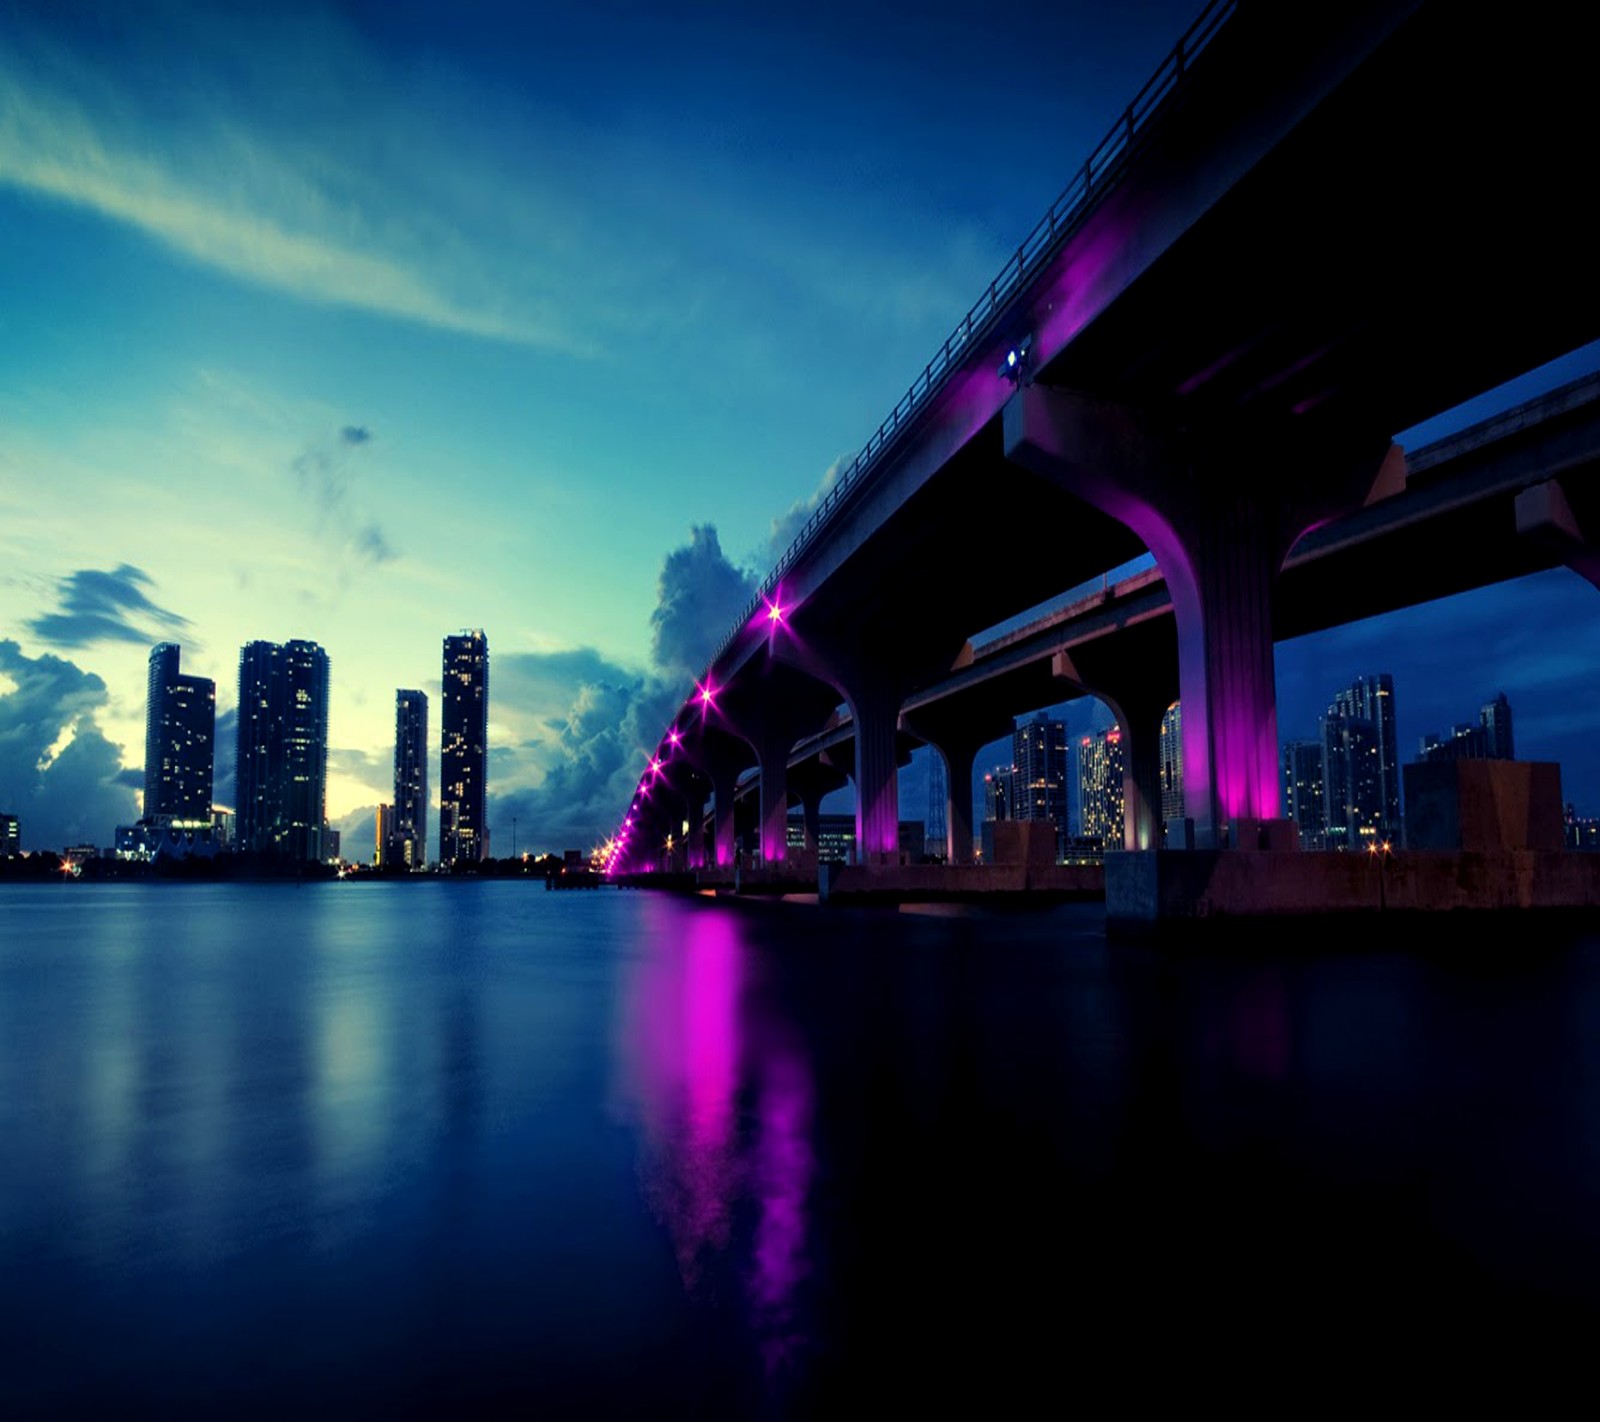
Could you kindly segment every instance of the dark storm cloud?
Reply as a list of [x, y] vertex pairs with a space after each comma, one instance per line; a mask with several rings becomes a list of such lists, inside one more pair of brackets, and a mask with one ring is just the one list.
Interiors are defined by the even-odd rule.
[[141, 589], [153, 585], [152, 579], [140, 569], [124, 563], [111, 571], [80, 569], [58, 581], [60, 610], [31, 620], [25, 626], [40, 639], [62, 648], [80, 648], [103, 640], [147, 645], [188, 626], [188, 620], [153, 603]]
[[370, 445], [375, 438], [370, 428], [346, 424], [331, 438], [325, 435], [307, 445], [291, 462], [301, 493], [306, 496], [316, 514], [319, 530], [362, 562], [375, 566], [390, 562], [397, 556], [378, 522], [359, 508], [353, 492], [358, 468], [355, 462], [364, 446]]
[[647, 761], [720, 640], [753, 593], [753, 582], [724, 557], [714, 526], [692, 527], [688, 543], [666, 554], [658, 583], [658, 605], [652, 615], [654, 666], [647, 674], [626, 672], [593, 648], [511, 655], [495, 662], [496, 696], [508, 698], [549, 732], [518, 758], [524, 768], [543, 771], [538, 784], [494, 792], [490, 809], [493, 852], [510, 854], [512, 818], [516, 817], [518, 845], [529, 852], [591, 847], [613, 830]]
[[687, 683], [700, 676], [720, 640], [755, 593], [756, 580], [730, 563], [721, 550], [716, 529], [711, 524], [691, 527], [689, 543], [667, 554], [658, 583], [658, 604], [651, 616], [653, 659], [658, 670], [666, 677]]
[[[16, 686], [0, 696], [0, 806], [19, 817], [23, 848], [59, 850], [77, 842], [110, 845], [116, 825], [133, 821], [138, 809], [121, 764], [121, 748], [106, 740], [93, 715], [108, 702], [103, 679], [53, 655], [28, 658], [14, 641], [0, 640], [0, 673]], [[59, 751], [54, 749], [68, 732], [71, 738]]]

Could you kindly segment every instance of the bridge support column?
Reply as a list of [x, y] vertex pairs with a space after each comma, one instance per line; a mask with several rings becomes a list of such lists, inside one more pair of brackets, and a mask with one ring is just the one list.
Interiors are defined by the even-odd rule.
[[1123, 739], [1124, 848], [1134, 851], [1162, 848], [1160, 736], [1163, 717], [1179, 693], [1174, 639], [1160, 626], [1115, 657], [1092, 646], [1055, 653], [1051, 670], [1057, 678], [1104, 701], [1115, 715]]
[[1271, 599], [1276, 576], [1292, 543], [1316, 521], [1358, 506], [1377, 481], [1391, 447], [1386, 438], [1312, 448], [1279, 429], [1277, 440], [1261, 449], [1178, 450], [1136, 412], [1071, 392], [1034, 385], [1020, 389], [1003, 410], [1006, 455], [1055, 482], [1136, 531], [1154, 555], [1168, 586], [1174, 610], [1183, 729], [1185, 802], [1200, 848], [1225, 847], [1231, 824], [1280, 818], [1280, 803]]
[[736, 843], [735, 794], [740, 767], [732, 762], [714, 763], [709, 769], [713, 796], [713, 862], [718, 867], [730, 867], [734, 864]]
[[1514, 506], [1517, 532], [1545, 548], [1594, 586], [1600, 589], [1600, 551], [1591, 544], [1573, 512], [1561, 482], [1555, 478], [1520, 491], [1516, 497]]
[[970, 865], [973, 861], [973, 813], [972, 770], [978, 752], [987, 741], [972, 737], [948, 734], [941, 739], [929, 743], [933, 753], [943, 756], [946, 768], [947, 793], [946, 814], [946, 863], [953, 865]]
[[858, 855], [863, 864], [897, 863], [899, 855], [898, 768], [898, 718], [902, 693], [882, 674], [864, 670], [844, 678], [844, 688], [855, 726], [856, 843]]
[[793, 739], [784, 731], [775, 731], [762, 736], [758, 747], [760, 808], [759, 835], [762, 861], [766, 863], [780, 862], [787, 858], [788, 794], [788, 758]]
[[705, 856], [704, 826], [705, 808], [705, 795], [700, 783], [694, 782], [686, 789], [683, 796], [685, 804], [685, 818], [689, 827], [685, 833], [686, 861], [688, 869], [697, 869], [704, 866]]

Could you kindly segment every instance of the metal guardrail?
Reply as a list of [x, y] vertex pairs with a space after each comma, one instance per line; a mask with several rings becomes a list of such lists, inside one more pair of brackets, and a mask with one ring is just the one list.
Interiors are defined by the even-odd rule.
[[1133, 145], [1184, 78], [1190, 65], [1237, 9], [1239, 0], [1211, 0], [1078, 170], [1042, 218], [981, 296], [822, 500], [717, 647], [706, 671], [720, 660], [807, 547], [850, 496], [877, 467], [895, 438], [944, 386], [973, 342], [989, 335], [1007, 300], [1051, 259], [1101, 195]]

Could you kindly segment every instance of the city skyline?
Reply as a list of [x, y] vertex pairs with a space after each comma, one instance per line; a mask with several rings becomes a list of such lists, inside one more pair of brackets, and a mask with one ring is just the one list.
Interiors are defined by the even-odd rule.
[[[671, 18], [632, 5], [541, 17], [482, 6], [284, 4], [270, 16], [179, 3], [145, 15], [13, 2], [0, 46], [0, 228], [4, 229], [0, 473], [0, 809], [19, 814], [30, 846], [101, 840], [138, 813], [149, 647], [180, 642], [190, 671], [217, 683], [217, 739], [236, 731], [232, 656], [250, 640], [312, 636], [340, 667], [329, 705], [328, 816], [354, 846], [393, 792], [392, 688], [441, 694], [432, 674], [439, 624], [492, 626], [497, 644], [489, 832], [543, 847], [587, 847], [612, 829], [647, 755], [752, 584], [1201, 7], [1197, 3], [1063, 8], [1040, 18], [1040, 40], [998, 72], [973, 75], [970, 55], [999, 37], [996, 17], [947, 9], [774, 12], [755, 20], [731, 8]], [[1279, 647], [1279, 739], [1311, 731], [1324, 667], [1391, 666], [1407, 710], [1403, 744], [1504, 688], [1518, 707], [1520, 753], [1562, 762], [1566, 797], [1600, 809], [1600, 742], [1587, 681], [1600, 656], [1600, 600], [1573, 574], [1562, 572]], [[1591, 347], [1493, 397], [1501, 405], [1600, 364]], [[217, 768], [219, 804], [235, 791], [225, 756]], [[1450, 650], [1468, 638], [1481, 666]]]

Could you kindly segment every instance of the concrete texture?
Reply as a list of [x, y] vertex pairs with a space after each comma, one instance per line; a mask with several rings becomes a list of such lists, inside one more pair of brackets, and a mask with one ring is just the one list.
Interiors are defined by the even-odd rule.
[[1402, 767], [1406, 814], [1406, 842], [1408, 850], [1458, 850], [1482, 853], [1505, 850], [1561, 851], [1564, 847], [1563, 808], [1558, 763], [1465, 759], [1455, 761], [1411, 763]]
[[1135, 928], [1211, 918], [1239, 919], [1386, 911], [1415, 912], [1574, 909], [1600, 911], [1600, 856], [1566, 851], [1503, 850], [1484, 852], [1406, 851], [1387, 856], [1302, 852], [1280, 853], [1236, 851], [1126, 853], [1107, 857], [1105, 878], [1109, 926]]

